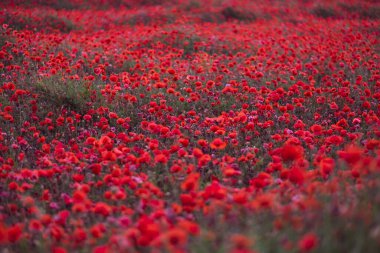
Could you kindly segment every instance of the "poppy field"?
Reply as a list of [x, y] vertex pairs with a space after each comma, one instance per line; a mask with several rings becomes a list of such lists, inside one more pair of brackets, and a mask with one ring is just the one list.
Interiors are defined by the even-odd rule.
[[69, 0], [4, 0], [0, 5], [0, 252], [105, 253], [121, 252], [132, 253], [260, 253], [275, 252], [304, 253], [309, 252], [380, 253], [380, 7], [379, 1], [363, 0], [270, 0], [266, 1], [228, 0], [203, 1], [199, 0]]

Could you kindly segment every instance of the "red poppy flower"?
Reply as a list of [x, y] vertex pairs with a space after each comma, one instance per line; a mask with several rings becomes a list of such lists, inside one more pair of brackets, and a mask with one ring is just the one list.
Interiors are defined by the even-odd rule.
[[53, 247], [52, 252], [53, 253], [67, 253], [67, 250], [65, 248], [61, 247]]
[[285, 144], [281, 149], [281, 157], [285, 162], [294, 161], [299, 159], [303, 157], [304, 150], [301, 145]]
[[94, 213], [99, 214], [100, 214], [106, 217], [110, 215], [112, 211], [111, 207], [105, 203], [101, 202], [100, 202], [96, 204], [94, 208]]
[[223, 141], [223, 140], [219, 138], [215, 138], [210, 144], [210, 147], [213, 149], [219, 150], [223, 150], [226, 147], [227, 143]]
[[298, 241], [298, 247], [301, 252], [309, 252], [316, 248], [318, 245], [318, 240], [317, 236], [313, 233], [309, 233], [305, 235]]
[[298, 168], [293, 168], [289, 170], [288, 174], [288, 178], [292, 183], [300, 185], [304, 183], [305, 177], [305, 172], [302, 170]]
[[187, 236], [186, 232], [181, 229], [175, 228], [174, 228], [167, 232], [164, 237], [166, 242], [170, 244], [172, 246], [180, 246], [184, 245], [187, 241]]
[[112, 252], [107, 245], [100, 245], [102, 246], [98, 246], [93, 249], [93, 253], [108, 253]]
[[338, 153], [339, 157], [349, 164], [352, 165], [353, 165], [359, 162], [362, 157], [364, 152], [362, 148], [352, 145], [343, 150], [344, 151], [338, 151]]
[[168, 161], [168, 159], [166, 155], [162, 154], [157, 154], [159, 155], [156, 155], [154, 159], [156, 163], [166, 164]]
[[8, 235], [7, 235], [9, 242], [14, 243], [20, 239], [22, 234], [22, 230], [20, 226], [21, 225], [16, 224], [8, 229]]

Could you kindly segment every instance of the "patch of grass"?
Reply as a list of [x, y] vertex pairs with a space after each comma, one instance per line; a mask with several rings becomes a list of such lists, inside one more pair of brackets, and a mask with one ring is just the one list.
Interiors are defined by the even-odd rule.
[[151, 16], [146, 12], [139, 12], [128, 19], [127, 22], [132, 26], [139, 24], [142, 25], [140, 24], [146, 25], [151, 24], [153, 20]]
[[226, 7], [220, 11], [222, 15], [227, 21], [232, 20], [236, 20], [245, 22], [249, 22], [254, 21], [257, 19], [257, 15], [253, 12], [248, 10], [244, 10], [234, 7], [228, 6], [230, 7]]
[[200, 8], [202, 6], [200, 2], [195, 0], [192, 0], [188, 2], [181, 7], [186, 11], [190, 11], [194, 9]]
[[179, 31], [177, 32], [179, 33], [174, 36], [173, 35], [161, 34], [154, 36], [148, 40], [145, 41], [145, 46], [149, 47], [153, 47], [157, 45], [158, 42], [173, 48], [182, 49], [183, 51], [183, 56], [185, 57], [194, 53], [198, 51], [197, 46], [202, 40], [202, 39], [199, 35], [195, 34], [190, 31]]
[[368, 9], [364, 9], [360, 12], [360, 16], [363, 18], [376, 19], [380, 19], [380, 7], [378, 6], [374, 7]]
[[70, 1], [59, 1], [61, 0], [55, 1], [50, 1], [38, 0], [37, 2], [42, 5], [45, 6], [52, 8], [56, 10], [71, 10], [75, 9], [79, 7], [79, 5], [74, 3]]
[[57, 10], [72, 10], [77, 8], [80, 6], [77, 4], [75, 4], [71, 1], [67, 0], [61, 1], [63, 0], [47, 0], [49, 1], [43, 0], [3, 0], [5, 1], [1, 1], [5, 4], [15, 4], [20, 6], [29, 7], [34, 7], [37, 5], [45, 7], [48, 7]]
[[0, 33], [0, 48], [1, 48], [6, 45], [7, 41], [10, 42], [14, 42], [14, 41], [10, 36], [5, 33], [7, 32], [4, 32]]
[[317, 17], [326, 19], [329, 18], [336, 18], [338, 17], [338, 13], [333, 8], [325, 6], [319, 5], [315, 7], [310, 11], [311, 13], [312, 14]]
[[71, 20], [53, 15], [48, 15], [43, 18], [43, 22], [41, 23], [49, 24], [49, 28], [56, 30], [58, 30], [64, 33], [67, 33], [73, 30], [79, 29], [78, 28]]
[[47, 102], [56, 108], [65, 108], [73, 110], [79, 112], [85, 112], [88, 107], [88, 105], [91, 101], [91, 91], [89, 87], [87, 87], [83, 81], [74, 80], [59, 78], [57, 75], [52, 77], [44, 78], [33, 83], [34, 91], [40, 95], [40, 99]]
[[340, 3], [339, 6], [343, 9], [351, 14], [354, 14], [361, 18], [366, 19], [379, 19], [380, 17], [380, 6], [375, 6], [367, 7], [360, 4], [351, 5], [346, 3]]
[[162, 3], [164, 1], [158, 0], [141, 0], [139, 1], [141, 5], [158, 5]]
[[9, 12], [5, 12], [3, 18], [3, 22], [9, 25], [12, 29], [19, 30], [24, 30], [24, 29], [49, 32], [55, 31], [59, 31], [65, 33], [75, 30], [80, 29], [72, 21], [66, 18], [57, 16], [57, 15], [46, 14], [40, 17], [35, 16], [25, 17], [27, 16], [17, 15]]
[[239, 7], [235, 7], [229, 6], [217, 11], [202, 11], [193, 15], [195, 17], [202, 22], [211, 23], [222, 23], [230, 21], [236, 21], [246, 23], [255, 21], [260, 18], [267, 19], [268, 19], [272, 18], [268, 15], [263, 15], [263, 13], [257, 13], [251, 10], [247, 10]]

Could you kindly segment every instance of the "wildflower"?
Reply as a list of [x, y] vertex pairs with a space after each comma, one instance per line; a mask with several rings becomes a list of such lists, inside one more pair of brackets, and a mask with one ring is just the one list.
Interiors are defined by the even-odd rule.
[[210, 144], [210, 147], [213, 149], [219, 150], [223, 150], [226, 147], [227, 143], [223, 141], [223, 140], [219, 138], [215, 138]]
[[100, 245], [102, 246], [98, 246], [93, 249], [92, 253], [108, 253], [112, 252], [107, 245]]
[[333, 159], [331, 158], [323, 158], [319, 165], [320, 166], [320, 170], [322, 174], [322, 175], [325, 179], [333, 170], [335, 164]]
[[184, 245], [187, 241], [187, 236], [186, 232], [181, 229], [175, 228], [172, 229], [164, 235], [164, 240], [172, 246], [180, 246]]
[[318, 240], [317, 236], [313, 233], [309, 233], [305, 235], [298, 241], [298, 247], [301, 252], [309, 252], [316, 248], [318, 245]]
[[73, 237], [76, 243], [82, 243], [87, 239], [87, 235], [85, 231], [81, 228], [76, 228], [78, 229], [75, 229], [73, 233]]
[[22, 233], [22, 229], [21, 229], [20, 225], [17, 224], [12, 226], [8, 229], [8, 236], [7, 234], [8, 240], [9, 242], [14, 243], [18, 241], [21, 237]]
[[231, 236], [231, 240], [235, 249], [236, 249], [236, 252], [250, 252], [249, 249], [252, 243], [248, 237], [244, 235], [240, 234], [234, 234]]
[[188, 233], [192, 234], [193, 235], [199, 235], [200, 231], [199, 225], [194, 222], [186, 220], [181, 220], [180, 222], [179, 220], [178, 226], [180, 227]]
[[67, 253], [67, 250], [62, 247], [53, 247], [52, 249], [52, 253]]
[[198, 187], [198, 181], [200, 177], [200, 174], [198, 173], [191, 173], [193, 174], [189, 174], [184, 182], [182, 182], [181, 187], [182, 191], [196, 191]]
[[93, 163], [95, 164], [91, 164], [89, 167], [89, 168], [92, 172], [94, 175], [99, 175], [101, 171], [102, 167], [99, 163]]
[[304, 183], [305, 177], [305, 172], [299, 168], [295, 167], [289, 170], [288, 178], [292, 183], [300, 185]]
[[282, 158], [284, 162], [294, 161], [299, 159], [303, 157], [303, 153], [304, 151], [301, 145], [285, 144], [281, 149], [281, 158]]
[[111, 207], [107, 205], [108, 204], [102, 202], [98, 202], [95, 206], [93, 210], [95, 212], [93, 213], [104, 215], [102, 216], [106, 217], [110, 215], [112, 211]]
[[350, 165], [354, 165], [359, 162], [363, 155], [363, 150], [359, 147], [352, 145], [350, 146], [348, 146], [345, 150], [341, 151], [338, 151], [338, 156]]
[[156, 163], [166, 164], [168, 161], [168, 159], [166, 155], [162, 154], [157, 154], [159, 155], [156, 155], [154, 159]]

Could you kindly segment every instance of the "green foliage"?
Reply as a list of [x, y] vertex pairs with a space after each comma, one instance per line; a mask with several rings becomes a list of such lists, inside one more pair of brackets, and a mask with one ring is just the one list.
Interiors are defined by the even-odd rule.
[[329, 18], [335, 18], [337, 17], [337, 13], [336, 12], [333, 8], [320, 5], [319, 5], [315, 7], [311, 10], [311, 12], [312, 14], [317, 17], [326, 19]]
[[[56, 29], [64, 33], [67, 33], [73, 30], [79, 29], [71, 20], [53, 15], [47, 15], [43, 18], [43, 22], [45, 23], [49, 23], [51, 28], [54, 29]], [[42, 26], [41, 29], [43, 29]]]
[[6, 4], [15, 4], [26, 7], [33, 7], [37, 5], [45, 7], [48, 7], [57, 10], [71, 10], [75, 9], [79, 7], [77, 3], [76, 5], [69, 0], [62, 1], [60, 0], [4, 0], [3, 3]]
[[233, 7], [227, 7], [221, 10], [221, 12], [222, 16], [228, 21], [229, 20], [235, 20], [248, 22], [255, 21], [257, 18], [256, 14], [253, 12], [248, 10], [244, 10]]
[[[19, 30], [24, 30], [24, 29], [48, 32], [59, 31], [65, 33], [71, 32], [72, 30], [76, 30], [81, 29], [75, 25], [72, 21], [64, 17], [60, 17], [56, 15], [52, 14], [47, 14], [40, 17], [36, 16], [27, 16], [17, 15], [13, 13], [5, 12], [2, 19], [4, 23], [9, 25], [12, 29]], [[46, 26], [47, 23], [50, 26]]]
[[352, 5], [345, 3], [340, 3], [340, 5], [339, 6], [344, 10], [350, 13], [350, 14], [354, 14], [361, 18], [366, 19], [379, 19], [380, 17], [380, 6], [373, 6], [370, 8], [367, 7], [360, 4]]
[[90, 88], [85, 85], [82, 81], [59, 78], [57, 75], [52, 77], [44, 78], [35, 82], [33, 86], [35, 90], [40, 96], [40, 100], [47, 102], [53, 106], [57, 108], [65, 108], [80, 112], [85, 112], [86, 108], [88, 108], [88, 104], [91, 100], [91, 92]]

